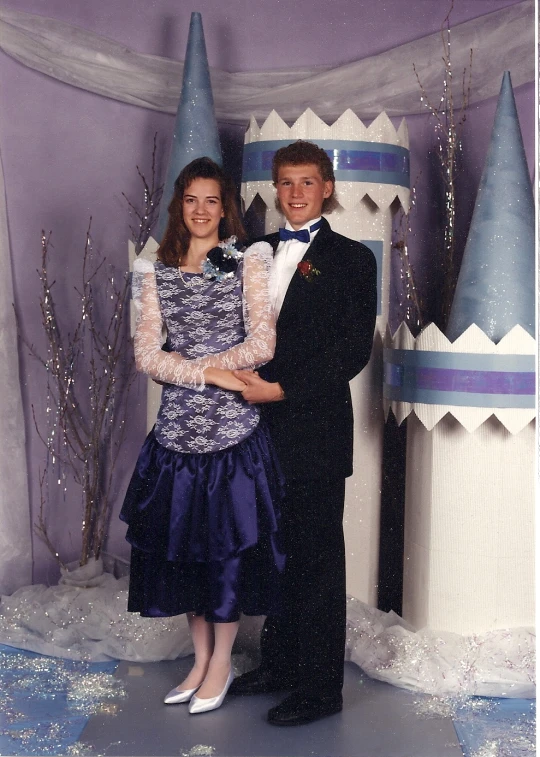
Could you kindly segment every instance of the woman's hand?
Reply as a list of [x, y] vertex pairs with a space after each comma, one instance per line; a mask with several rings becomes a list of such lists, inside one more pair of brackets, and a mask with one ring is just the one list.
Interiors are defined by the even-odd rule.
[[204, 368], [204, 375], [205, 383], [214, 385], [226, 390], [242, 392], [246, 387], [246, 383], [235, 376], [231, 370], [216, 368]]

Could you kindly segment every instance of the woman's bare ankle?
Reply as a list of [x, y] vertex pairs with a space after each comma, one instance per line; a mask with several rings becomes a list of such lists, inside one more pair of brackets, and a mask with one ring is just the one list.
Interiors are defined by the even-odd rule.
[[203, 683], [197, 694], [198, 698], [205, 699], [211, 698], [219, 696], [226, 684], [231, 668], [231, 660], [215, 660], [212, 658], [209, 663], [208, 670]]
[[200, 661], [196, 661], [187, 677], [177, 686], [178, 690], [186, 690], [198, 687], [202, 684], [207, 674], [210, 660], [204, 662]]

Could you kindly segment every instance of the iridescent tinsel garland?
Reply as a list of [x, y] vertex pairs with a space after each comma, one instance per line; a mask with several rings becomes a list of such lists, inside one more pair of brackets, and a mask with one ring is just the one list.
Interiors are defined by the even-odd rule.
[[92, 754], [90, 747], [76, 743], [89, 716], [99, 712], [110, 712], [112, 701], [127, 696], [124, 687], [112, 674], [117, 663], [90, 664], [40, 656], [0, 645], [0, 679], [1, 683], [0, 708], [0, 750], [1, 754], [25, 755], [64, 754], [75, 755]]
[[480, 634], [462, 635], [425, 629], [416, 632], [401, 618], [393, 612], [386, 613], [366, 605], [353, 597], [347, 599], [347, 634], [346, 657], [361, 667], [370, 677], [413, 691], [444, 697], [467, 697], [474, 696], [503, 697], [519, 699], [534, 697], [535, 692], [535, 629], [527, 628], [500, 629]]
[[486, 697], [452, 696], [424, 696], [411, 702], [417, 716], [424, 718], [452, 718], [465, 757], [523, 757], [536, 754], [535, 747], [535, 702], [530, 700], [511, 700]]
[[452, 718], [465, 757], [524, 757], [535, 754], [535, 702], [530, 700], [503, 700], [496, 698], [461, 696], [424, 696], [411, 702], [416, 714], [422, 718]]
[[215, 752], [215, 748], [213, 746], [209, 746], [200, 744], [196, 745], [189, 750], [189, 752], [182, 752], [180, 757], [209, 757]]
[[507, 700], [471, 698], [471, 706], [466, 702], [458, 709], [454, 718], [454, 725], [464, 752], [464, 757], [524, 757], [536, 754], [535, 743], [535, 702], [528, 700]]

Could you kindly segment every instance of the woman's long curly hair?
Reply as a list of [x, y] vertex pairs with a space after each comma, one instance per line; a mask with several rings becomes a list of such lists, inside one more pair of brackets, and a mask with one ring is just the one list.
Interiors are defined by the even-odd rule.
[[199, 178], [215, 180], [219, 186], [224, 215], [220, 222], [218, 230], [218, 237], [222, 240], [234, 235], [241, 241], [245, 241], [246, 235], [237, 207], [235, 195], [235, 187], [232, 181], [214, 161], [207, 157], [202, 157], [194, 160], [182, 170], [175, 182], [173, 198], [168, 208], [169, 218], [166, 230], [162, 241], [157, 253], [158, 259], [166, 266], [178, 267], [183, 263], [189, 248], [191, 236], [184, 222], [183, 215], [183, 198], [185, 192], [194, 180]]

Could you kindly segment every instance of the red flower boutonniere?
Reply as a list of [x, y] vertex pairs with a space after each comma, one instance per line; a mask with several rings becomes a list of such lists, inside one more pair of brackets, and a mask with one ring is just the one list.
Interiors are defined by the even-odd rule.
[[314, 280], [315, 276], [320, 275], [320, 270], [314, 267], [310, 260], [304, 260], [297, 263], [297, 268], [300, 274], [306, 281], [310, 283]]

